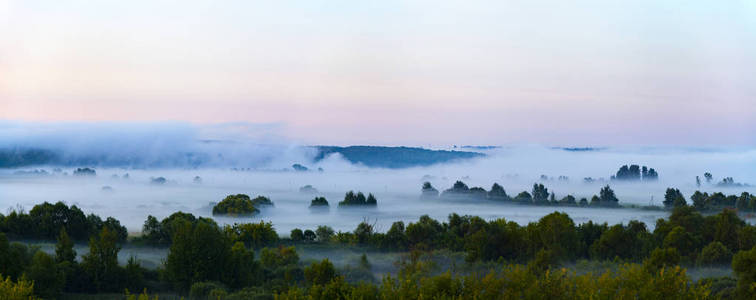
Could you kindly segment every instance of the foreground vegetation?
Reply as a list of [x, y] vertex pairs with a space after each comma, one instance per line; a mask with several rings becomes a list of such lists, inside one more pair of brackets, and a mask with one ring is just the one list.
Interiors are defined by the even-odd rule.
[[[640, 221], [612, 225], [592, 223], [576, 224], [566, 213], [554, 212], [527, 226], [503, 219], [485, 220], [479, 217], [451, 214], [444, 223], [424, 215], [414, 223], [394, 222], [387, 232], [376, 232], [372, 224], [363, 221], [351, 232], [336, 232], [328, 226], [292, 230], [288, 237], [279, 236], [270, 222], [246, 223], [220, 226], [213, 219], [177, 212], [162, 220], [148, 216], [141, 235], [127, 240], [123, 226], [113, 218], [102, 219], [94, 215], [85, 216], [76, 206], [45, 203], [35, 206], [30, 212], [14, 211], [0, 218], [0, 295], [2, 299], [56, 298], [67, 295], [112, 294], [136, 298], [144, 290], [143, 299], [154, 293], [189, 296], [198, 299], [414, 299], [424, 298], [445, 299], [691, 299], [726, 298], [751, 299], [756, 293], [756, 227], [741, 220], [735, 210], [725, 209], [716, 214], [702, 215], [695, 207], [676, 201], [679, 193], [672, 189], [669, 193], [673, 209], [668, 219], [659, 219], [652, 231]], [[325, 247], [357, 247], [367, 252], [399, 252], [396, 271], [377, 278], [366, 255], [355, 266], [337, 267], [327, 259], [307, 264], [300, 260], [296, 247], [319, 245]], [[169, 248], [163, 264], [155, 270], [143, 268], [136, 257], [123, 265], [118, 264], [118, 253], [124, 244]], [[735, 277], [690, 279], [686, 267], [715, 266], [731, 267]], [[582, 273], [564, 267], [578, 260], [611, 261], [619, 267]], [[56, 240], [55, 253], [49, 254], [23, 243], [10, 242], [16, 239]], [[463, 254], [466, 268], [433, 260], [440, 252]], [[89, 252], [80, 256], [74, 249], [74, 242], [87, 240]]]

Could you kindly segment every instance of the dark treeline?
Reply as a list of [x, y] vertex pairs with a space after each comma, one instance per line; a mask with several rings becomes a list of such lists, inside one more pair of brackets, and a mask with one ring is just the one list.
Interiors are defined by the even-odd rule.
[[0, 231], [6, 234], [9, 238], [16, 239], [47, 240], [55, 240], [63, 227], [67, 230], [71, 238], [78, 241], [85, 241], [91, 236], [106, 228], [113, 232], [120, 242], [125, 241], [128, 234], [127, 230], [116, 218], [108, 217], [103, 221], [101, 217], [93, 214], [85, 215], [83, 211], [74, 205], [68, 206], [61, 201], [54, 204], [45, 202], [42, 204], [36, 205], [27, 213], [21, 208], [13, 210], [7, 215], [0, 214]]
[[739, 195], [726, 195], [721, 192], [715, 192], [711, 194], [705, 192], [695, 191], [690, 197], [690, 202], [687, 202], [683, 194], [678, 189], [668, 188], [665, 193], [663, 204], [667, 207], [691, 206], [698, 211], [706, 212], [719, 211], [723, 209], [736, 209], [743, 212], [756, 212], [756, 197], [747, 192], [743, 192]]
[[[609, 185], [607, 185], [601, 188], [598, 195], [594, 195], [591, 199], [585, 198], [577, 199], [571, 195], [567, 195], [561, 198], [557, 199], [554, 192], [549, 192], [548, 188], [541, 183], [535, 183], [530, 192], [523, 191], [513, 197], [507, 194], [501, 185], [494, 183], [489, 191], [481, 187], [468, 187], [463, 181], [456, 181], [452, 187], [442, 192], [440, 197], [446, 199], [463, 199], [486, 200], [523, 204], [544, 205], [567, 206], [619, 207], [619, 200]], [[430, 182], [425, 182], [421, 189], [421, 197], [427, 199], [431, 199], [439, 197], [439, 193], [437, 189], [433, 187]]]
[[347, 206], [377, 206], [377, 200], [373, 194], [369, 193], [367, 197], [361, 192], [354, 193], [353, 191], [350, 191], [345, 194], [344, 200], [338, 203], [338, 206], [342, 207]]
[[641, 166], [633, 164], [629, 166], [628, 165], [624, 165], [617, 171], [615, 175], [611, 176], [611, 180], [634, 181], [657, 181], [659, 176], [654, 168], [649, 168], [646, 166]]
[[[125, 289], [189, 295], [194, 299], [249, 299], [255, 297], [289, 299], [406, 299], [422, 297], [491, 298], [647, 298], [706, 298], [707, 294], [728, 298], [749, 296], [756, 281], [756, 227], [746, 223], [732, 210], [724, 210], [717, 214], [705, 216], [690, 206], [679, 206], [672, 210], [669, 219], [659, 219], [653, 231], [640, 221], [613, 225], [592, 223], [576, 224], [566, 213], [554, 212], [524, 226], [504, 219], [485, 220], [479, 217], [451, 214], [444, 223], [424, 215], [414, 223], [395, 222], [387, 232], [376, 232], [373, 225], [363, 221], [351, 232], [336, 232], [327, 226], [304, 230], [294, 229], [289, 238], [281, 238], [270, 223], [262, 222], [219, 226], [214, 220], [178, 212], [160, 221], [150, 215], [144, 223], [142, 235], [128, 240], [121, 239], [116, 231], [105, 225], [94, 231], [88, 231], [89, 254], [77, 257], [71, 233], [78, 232], [73, 223], [61, 222], [47, 230], [57, 230], [55, 253], [51, 255], [17, 242], [9, 242], [6, 234], [21, 237], [4, 228], [0, 236], [0, 274], [9, 278], [5, 285], [23, 290], [30, 285], [33, 295], [52, 299], [64, 293], [122, 293]], [[338, 269], [327, 259], [307, 266], [301, 262], [294, 246], [303, 244], [339, 247], [348, 245], [371, 251], [405, 252], [409, 255], [398, 262], [399, 272], [379, 280], [373, 277], [366, 257], [355, 267]], [[464, 252], [467, 263], [494, 262], [501, 267], [482, 273], [435, 273], [423, 254], [437, 251]], [[145, 270], [134, 257], [125, 266], [117, 264], [117, 256], [124, 243], [168, 247], [168, 255], [157, 270]], [[581, 259], [627, 263], [618, 270], [603, 274], [578, 275], [556, 267]], [[680, 266], [702, 266], [731, 265], [737, 278], [712, 278], [692, 283]], [[31, 232], [47, 232], [38, 229], [54, 218], [46, 215], [28, 225]], [[34, 207], [47, 208], [56, 206], [46, 203]], [[3, 224], [8, 224], [8, 217], [3, 217]]]

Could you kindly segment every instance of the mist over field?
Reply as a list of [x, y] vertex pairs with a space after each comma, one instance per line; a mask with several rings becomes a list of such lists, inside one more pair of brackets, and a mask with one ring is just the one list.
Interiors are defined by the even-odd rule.
[[[496, 181], [512, 196], [522, 191], [530, 191], [534, 182], [543, 183], [559, 199], [569, 194], [579, 199], [597, 194], [602, 186], [608, 184], [614, 189], [621, 204], [660, 205], [667, 187], [679, 188], [687, 198], [695, 190], [739, 194], [744, 191], [756, 192], [753, 186], [723, 188], [714, 184], [725, 177], [733, 177], [737, 183], [756, 183], [756, 151], [737, 148], [713, 148], [601, 146], [596, 148], [569, 148], [533, 145], [507, 145], [500, 147], [438, 147], [434, 148], [480, 152], [486, 156], [423, 166], [403, 168], [370, 167], [349, 161], [337, 152], [316, 161], [313, 150], [287, 141], [270, 138], [271, 143], [261, 143], [259, 138], [238, 139], [241, 133], [225, 133], [234, 139], [215, 139], [211, 143], [199, 138], [203, 134], [198, 128], [184, 125], [159, 126], [157, 131], [146, 125], [124, 129], [114, 125], [94, 131], [81, 124], [65, 127], [63, 131], [27, 130], [26, 136], [16, 135], [7, 126], [3, 132], [3, 147], [55, 149], [67, 159], [59, 163], [0, 169], [0, 209], [30, 208], [44, 201], [75, 204], [88, 213], [117, 217], [131, 232], [138, 232], [147, 216], [152, 215], [161, 219], [179, 210], [202, 216], [211, 216], [212, 204], [231, 194], [263, 195], [271, 198], [275, 205], [256, 216], [247, 218], [215, 218], [221, 223], [271, 221], [278, 232], [285, 235], [293, 228], [313, 229], [319, 225], [328, 225], [337, 230], [352, 231], [358, 223], [366, 220], [375, 226], [377, 231], [386, 231], [394, 221], [411, 222], [426, 214], [443, 221], [451, 213], [477, 215], [487, 219], [504, 217], [524, 225], [554, 211], [565, 211], [577, 222], [595, 221], [613, 224], [639, 219], [652, 227], [656, 219], [665, 217], [668, 212], [652, 210], [530, 206], [471, 200], [420, 199], [421, 186], [426, 180], [441, 192], [460, 180], [471, 187], [478, 186], [488, 190]], [[609, 180], [619, 167], [628, 164], [646, 165], [659, 172], [659, 180], [654, 182], [627, 182]], [[379, 201], [376, 208], [338, 208], [337, 204], [349, 190], [373, 193]], [[325, 196], [331, 205], [329, 211], [313, 211], [307, 207], [315, 196]], [[713, 182], [696, 187], [695, 177], [706, 172], [713, 173]], [[72, 176], [77, 167], [90, 167], [96, 170], [96, 176]], [[304, 185], [311, 185], [318, 191], [314, 193], [299, 192]], [[186, 161], [186, 153], [202, 158], [191, 163]], [[308, 171], [295, 171], [292, 164], [302, 164]], [[151, 179], [165, 177], [165, 183], [155, 184]], [[585, 177], [593, 177], [594, 183], [584, 182]], [[221, 128], [240, 128], [231, 125]]]

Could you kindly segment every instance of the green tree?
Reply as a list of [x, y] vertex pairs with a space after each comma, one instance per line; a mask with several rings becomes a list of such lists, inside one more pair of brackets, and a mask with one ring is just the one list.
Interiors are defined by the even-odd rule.
[[665, 194], [663, 203], [665, 207], [674, 207], [685, 206], [686, 204], [685, 198], [679, 190], [680, 189], [667, 188]]
[[227, 269], [229, 284], [230, 287], [236, 289], [254, 285], [257, 281], [257, 273], [259, 268], [258, 264], [254, 259], [254, 252], [246, 249], [243, 243], [237, 242], [231, 247], [231, 255]]
[[556, 259], [570, 259], [575, 257], [578, 249], [578, 242], [577, 233], [574, 222], [566, 213], [555, 212], [541, 218], [537, 223], [536, 230], [531, 236], [531, 240], [534, 244], [535, 249], [544, 249], [550, 251]]
[[304, 237], [303, 231], [301, 229], [295, 228], [296, 229], [292, 229], [290, 233], [290, 239], [294, 242], [299, 242], [303, 241]]
[[322, 225], [318, 226], [315, 232], [316, 232], [317, 240], [320, 242], [330, 242], [333, 235], [334, 235], [334, 229], [328, 226]]
[[86, 274], [91, 278], [94, 290], [98, 292], [111, 291], [120, 291], [121, 270], [118, 265], [117, 256], [121, 248], [117, 243], [118, 239], [116, 233], [104, 227], [96, 237], [91, 237], [89, 243], [89, 253], [83, 256], [82, 262], [82, 266]]
[[74, 263], [77, 254], [73, 247], [74, 245], [73, 241], [69, 237], [65, 229], [66, 228], [61, 228], [60, 233], [58, 237], [56, 246], [55, 251], [55, 259], [57, 263], [65, 262]]
[[338, 276], [334, 267], [332, 263], [331, 263], [327, 258], [318, 263], [313, 263], [308, 267], [304, 268], [304, 274], [306, 279], [309, 284], [314, 285], [324, 285], [328, 283], [334, 279]]
[[696, 262], [700, 265], [719, 265], [726, 264], [731, 262], [732, 254], [725, 245], [718, 241], [714, 241], [709, 244], [703, 248]]
[[660, 269], [673, 267], [679, 265], [680, 261], [680, 256], [678, 251], [674, 248], [663, 248], [665, 249], [655, 248], [651, 253], [650, 257], [644, 261], [644, 267], [647, 271], [651, 273], [657, 273]]
[[145, 285], [144, 274], [145, 270], [140, 264], [135, 256], [131, 256], [128, 261], [125, 267], [125, 279], [124, 284], [127, 289], [131, 291], [139, 291], [144, 289]]
[[64, 273], [59, 270], [53, 257], [41, 251], [37, 251], [34, 256], [31, 264], [26, 273], [26, 277], [34, 282], [34, 293], [43, 298], [51, 299], [59, 297], [66, 281]]
[[751, 299], [756, 293], [756, 247], [755, 247], [747, 251], [741, 251], [736, 254], [735, 255], [732, 261], [732, 268], [738, 279], [736, 292], [740, 299]]
[[182, 223], [184, 224], [177, 227], [165, 263], [165, 270], [167, 278], [171, 281], [176, 289], [180, 291], [187, 291], [192, 283], [206, 281], [221, 281], [224, 274], [223, 268], [218, 266], [227, 266], [227, 260], [230, 255], [230, 242], [217, 226], [202, 222], [198, 223], [194, 227], [187, 222]]

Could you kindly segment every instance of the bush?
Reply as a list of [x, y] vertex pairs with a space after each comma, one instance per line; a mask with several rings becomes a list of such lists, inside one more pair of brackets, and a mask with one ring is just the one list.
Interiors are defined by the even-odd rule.
[[5, 280], [0, 280], [0, 299], [7, 300], [32, 300], [37, 298], [33, 296], [33, 282], [25, 280], [18, 280], [17, 282], [13, 282], [10, 277], [6, 277]]
[[198, 282], [191, 285], [189, 296], [192, 299], [218, 299], [215, 297], [211, 297], [211, 293], [213, 292], [217, 293], [217, 291], [221, 291], [225, 292], [225, 287], [221, 283], [215, 282]]

